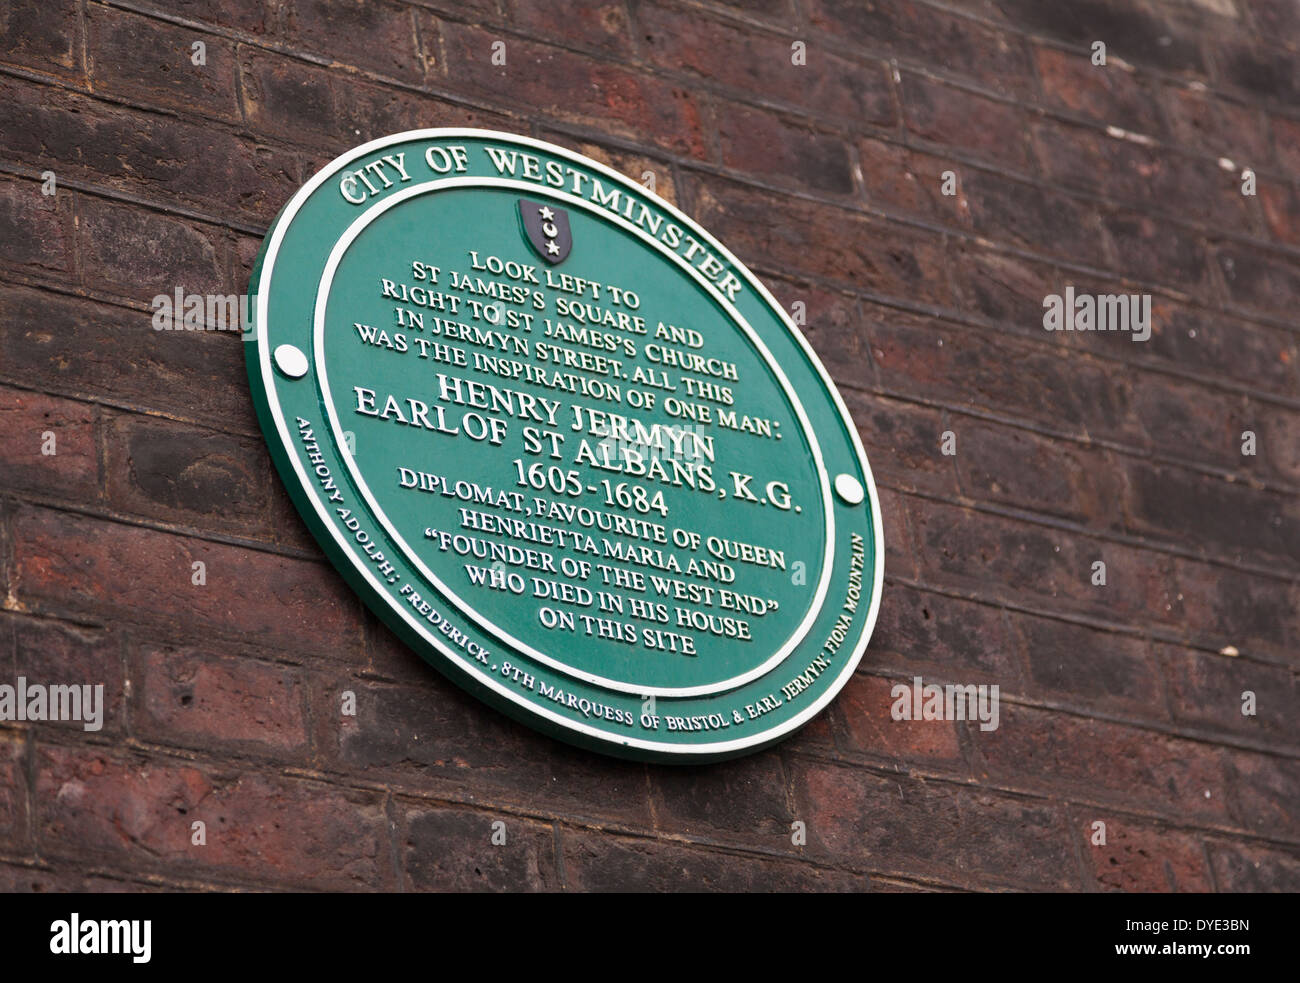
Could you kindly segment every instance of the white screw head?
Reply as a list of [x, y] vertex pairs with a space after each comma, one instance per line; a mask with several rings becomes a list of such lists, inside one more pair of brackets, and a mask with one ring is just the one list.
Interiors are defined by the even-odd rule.
[[281, 372], [291, 378], [300, 378], [308, 372], [309, 366], [306, 355], [298, 348], [289, 344], [282, 344], [275, 349], [273, 355], [275, 363]]

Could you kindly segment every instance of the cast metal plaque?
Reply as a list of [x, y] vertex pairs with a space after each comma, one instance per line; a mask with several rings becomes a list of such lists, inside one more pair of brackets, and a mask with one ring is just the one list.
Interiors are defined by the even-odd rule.
[[772, 744], [810, 720], [849, 679], [866, 646], [879, 608], [884, 545], [876, 489], [857, 433], [830, 379], [794, 325], [759, 281], [711, 235], [641, 185], [564, 148], [504, 133], [461, 128], [399, 133], [349, 151], [314, 176], [279, 214], [264, 243], [250, 285], [255, 314], [246, 357], [257, 412], [277, 468], [312, 533], [354, 590], [405, 642], [458, 684], [519, 720], [564, 740], [608, 753], [650, 760], [696, 762], [736, 756]]

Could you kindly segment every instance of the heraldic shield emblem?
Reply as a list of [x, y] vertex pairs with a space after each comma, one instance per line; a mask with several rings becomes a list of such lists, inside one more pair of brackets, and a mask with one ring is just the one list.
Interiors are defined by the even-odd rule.
[[518, 206], [527, 240], [538, 255], [552, 265], [558, 264], [570, 255], [572, 245], [572, 238], [567, 211], [548, 205], [542, 205], [526, 199], [519, 199]]

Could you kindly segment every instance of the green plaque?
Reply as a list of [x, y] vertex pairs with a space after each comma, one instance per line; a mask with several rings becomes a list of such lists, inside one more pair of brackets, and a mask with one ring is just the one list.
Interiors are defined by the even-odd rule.
[[846, 682], [864, 651], [877, 614], [883, 574], [883, 541], [877, 492], [856, 430], [822, 365], [768, 291], [722, 244], [648, 189], [571, 150], [510, 134], [470, 129], [432, 129], [392, 135], [349, 151], [314, 176], [278, 215], [257, 259], [250, 288], [256, 310], [246, 363], [259, 418], [282, 479], [323, 550], [370, 607], [433, 666], [501, 711], [563, 740], [615, 755], [670, 762], [708, 761], [740, 755], [778, 741], [811, 719]]

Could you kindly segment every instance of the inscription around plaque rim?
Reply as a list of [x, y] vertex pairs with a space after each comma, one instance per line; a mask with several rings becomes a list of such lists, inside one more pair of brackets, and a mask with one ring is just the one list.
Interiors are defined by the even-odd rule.
[[272, 456], [298, 510], [336, 568], [377, 615], [427, 661], [481, 699], [537, 729], [584, 747], [643, 760], [698, 762], [745, 754], [786, 737], [818, 713], [851, 677], [874, 627], [884, 577], [880, 503], [864, 451], [845, 406], [807, 342], [764, 286], [712, 236], [666, 201], [596, 161], [543, 141], [483, 129], [431, 129], [395, 134], [350, 150], [317, 173], [276, 216], [249, 283], [255, 313], [246, 351], [251, 390]]

